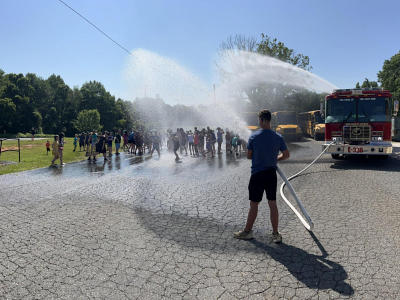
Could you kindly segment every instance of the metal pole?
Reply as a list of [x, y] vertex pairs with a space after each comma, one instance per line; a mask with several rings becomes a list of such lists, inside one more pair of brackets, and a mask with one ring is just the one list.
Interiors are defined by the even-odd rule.
[[20, 138], [18, 138], [18, 147], [19, 159], [19, 163], [20, 161]]
[[213, 84], [214, 99], [214, 105], [216, 105], [216, 97], [215, 84]]

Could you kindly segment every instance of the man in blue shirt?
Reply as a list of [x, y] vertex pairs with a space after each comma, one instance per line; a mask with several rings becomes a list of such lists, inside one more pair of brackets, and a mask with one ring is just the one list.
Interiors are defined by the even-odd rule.
[[267, 110], [262, 110], [259, 114], [259, 124], [261, 129], [254, 133], [249, 139], [247, 149], [248, 149], [247, 158], [252, 159], [251, 176], [248, 188], [249, 192], [250, 207], [246, 225], [244, 230], [234, 233], [235, 238], [248, 240], [253, 238], [253, 233], [252, 228], [258, 213], [258, 206], [262, 199], [265, 190], [270, 210], [270, 217], [273, 230], [272, 238], [275, 243], [281, 243], [282, 237], [278, 231], [278, 221], [279, 217], [278, 210], [276, 203], [277, 177], [276, 172], [277, 162], [289, 158], [289, 152], [281, 135], [271, 130], [271, 113]]

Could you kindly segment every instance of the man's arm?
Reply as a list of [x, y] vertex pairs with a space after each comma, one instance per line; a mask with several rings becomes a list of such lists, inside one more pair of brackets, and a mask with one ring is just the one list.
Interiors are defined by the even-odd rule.
[[247, 159], [252, 159], [252, 150], [249, 150], [248, 148], [247, 155]]
[[280, 161], [288, 159], [290, 156], [289, 152], [286, 148], [286, 150], [282, 151], [283, 152], [279, 154], [278, 157], [278, 161]]

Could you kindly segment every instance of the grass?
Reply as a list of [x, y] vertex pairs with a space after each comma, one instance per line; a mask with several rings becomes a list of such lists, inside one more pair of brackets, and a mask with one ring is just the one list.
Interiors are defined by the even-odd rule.
[[[51, 152], [51, 150], [47, 156], [46, 151], [46, 146], [45, 146], [47, 139], [36, 140], [35, 141], [27, 140], [20, 141], [21, 149], [21, 162], [18, 164], [18, 151], [7, 151], [0, 154], [0, 175], [17, 172], [49, 166], [53, 157]], [[85, 152], [79, 152], [79, 146], [78, 144], [76, 152], [73, 152], [73, 138], [65, 138], [65, 142], [63, 156], [63, 162], [68, 163], [68, 162], [79, 161], [85, 159]], [[5, 140], [2, 145], [2, 151], [6, 148], [10, 149], [18, 149], [17, 140]], [[4, 161], [11, 161], [16, 163], [10, 164], [3, 164]], [[53, 141], [49, 138], [50, 143]], [[59, 163], [58, 159], [55, 163]]]

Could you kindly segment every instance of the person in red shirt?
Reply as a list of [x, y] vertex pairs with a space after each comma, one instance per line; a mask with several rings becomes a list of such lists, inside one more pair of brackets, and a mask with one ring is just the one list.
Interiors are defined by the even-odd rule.
[[46, 143], [46, 146], [47, 156], [50, 151], [50, 143], [48, 139]]

